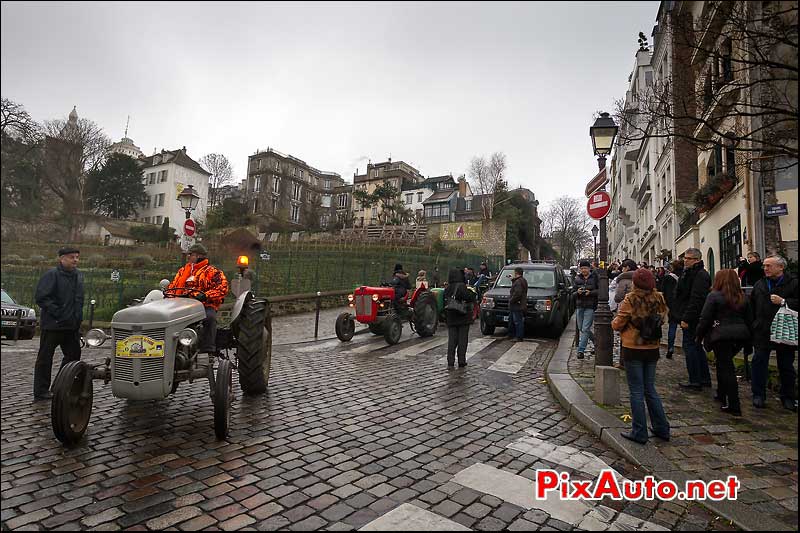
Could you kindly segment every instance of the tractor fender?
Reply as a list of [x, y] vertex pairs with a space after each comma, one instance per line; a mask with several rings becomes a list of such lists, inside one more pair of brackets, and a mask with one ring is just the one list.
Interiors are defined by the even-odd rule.
[[146, 304], [155, 301], [164, 299], [163, 291], [154, 289], [149, 292], [144, 299], [142, 303]]
[[234, 322], [238, 317], [243, 309], [245, 304], [249, 299], [255, 297], [251, 291], [246, 291], [239, 295], [232, 309], [231, 316], [231, 322]]

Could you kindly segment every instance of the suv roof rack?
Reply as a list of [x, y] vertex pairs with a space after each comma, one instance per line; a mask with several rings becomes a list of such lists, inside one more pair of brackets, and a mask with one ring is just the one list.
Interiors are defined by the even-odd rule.
[[511, 265], [512, 264], [546, 264], [555, 265], [559, 264], [556, 261], [552, 260], [519, 260], [517, 261], [512, 261]]

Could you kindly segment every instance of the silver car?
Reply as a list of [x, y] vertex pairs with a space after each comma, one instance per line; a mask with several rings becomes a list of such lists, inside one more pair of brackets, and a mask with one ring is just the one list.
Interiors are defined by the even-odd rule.
[[10, 296], [4, 288], [0, 291], [2, 299], [2, 335], [9, 339], [15, 338], [15, 329], [19, 322], [19, 328], [18, 339], [33, 339], [38, 322], [35, 310], [18, 304]]

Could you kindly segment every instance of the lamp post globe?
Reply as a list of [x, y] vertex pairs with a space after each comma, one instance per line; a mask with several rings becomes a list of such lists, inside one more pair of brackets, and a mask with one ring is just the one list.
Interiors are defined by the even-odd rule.
[[600, 156], [605, 156], [610, 154], [613, 147], [614, 141], [618, 131], [618, 127], [607, 112], [602, 112], [590, 128], [590, 136], [592, 140], [594, 154]]
[[187, 211], [187, 215], [196, 208], [200, 200], [199, 194], [194, 190], [192, 185], [190, 183], [178, 196], [179, 200], [183, 209]]

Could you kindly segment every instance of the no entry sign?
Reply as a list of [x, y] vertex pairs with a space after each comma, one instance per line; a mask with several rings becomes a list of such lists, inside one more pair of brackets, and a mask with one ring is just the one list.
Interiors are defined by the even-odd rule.
[[196, 229], [195, 222], [191, 219], [186, 219], [184, 225], [184, 234], [189, 237], [190, 237], [194, 236]]
[[587, 206], [587, 211], [590, 217], [597, 220], [601, 220], [607, 216], [611, 208], [611, 200], [609, 194], [604, 191], [599, 191], [592, 194], [589, 198]]

